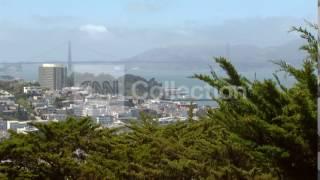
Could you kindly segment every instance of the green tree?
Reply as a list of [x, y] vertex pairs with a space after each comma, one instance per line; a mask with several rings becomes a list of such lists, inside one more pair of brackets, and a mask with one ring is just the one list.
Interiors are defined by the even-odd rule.
[[[318, 44], [315, 37], [305, 29], [293, 27], [293, 31], [300, 33], [301, 37], [308, 43], [300, 48], [309, 54], [304, 61], [301, 68], [297, 68], [290, 65], [283, 61], [276, 62], [280, 67], [280, 71], [284, 71], [296, 80], [295, 84], [290, 87], [285, 87], [280, 81], [278, 76], [274, 74], [275, 79], [266, 79], [262, 81], [255, 80], [251, 81], [239, 74], [231, 63], [227, 59], [220, 57], [215, 59], [222, 69], [226, 71], [227, 77], [219, 77], [213, 72], [211, 76], [205, 75], [195, 75], [195, 77], [208, 83], [215, 88], [222, 89], [226, 86], [239, 86], [244, 87], [247, 96], [227, 99], [216, 99], [219, 105], [219, 109], [209, 111], [208, 118], [239, 138], [247, 142], [249, 147], [253, 151], [251, 155], [258, 161], [262, 158], [270, 162], [272, 166], [277, 168], [282, 178], [295, 179], [316, 179], [317, 135], [316, 127], [317, 121], [317, 79], [316, 68], [318, 49]], [[238, 92], [232, 92], [233, 95]]]
[[1, 160], [7, 160], [1, 163], [1, 170], [3, 174], [6, 174], [9, 179], [17, 178], [17, 177], [21, 178], [46, 179], [46, 178], [53, 179], [71, 178], [74, 179], [80, 176], [83, 170], [81, 164], [82, 159], [86, 154], [90, 147], [94, 149], [95, 145], [90, 144], [94, 142], [94, 137], [98, 137], [99, 131], [93, 131], [97, 127], [87, 118], [78, 120], [69, 119], [62, 123], [57, 123], [53, 122], [49, 124], [33, 124], [39, 130], [37, 131], [26, 134], [19, 134], [12, 132], [11, 133], [10, 139], [3, 141], [0, 146], [0, 152]]

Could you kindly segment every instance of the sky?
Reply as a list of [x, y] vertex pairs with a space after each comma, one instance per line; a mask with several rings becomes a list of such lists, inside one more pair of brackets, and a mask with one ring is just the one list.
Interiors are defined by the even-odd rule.
[[154, 48], [175, 46], [221, 44], [229, 43], [236, 44], [249, 44], [259, 46], [274, 46], [292, 41], [297, 38], [286, 34], [292, 25], [303, 25], [303, 19], [316, 23], [317, 11], [317, 0], [120, 0], [57, 0], [51, 1], [29, 0], [0, 0], [0, 61], [12, 61], [53, 58], [57, 59], [65, 57], [65, 48], [68, 40], [71, 40], [75, 49], [75, 55], [80, 59], [96, 58], [119, 59], [132, 56]]
[[226, 20], [243, 18], [260, 17], [270, 17], [281, 16], [313, 18], [316, 14], [316, 1], [308, 0], [259, 0], [188, 0], [123, 0], [119, 1], [109, 0], [62, 0], [48, 1], [30, 0], [26, 1], [16, 0], [0, 0], [0, 9], [2, 20], [7, 20], [19, 24], [27, 24], [31, 26], [35, 26], [43, 21], [49, 20], [47, 23], [56, 23], [71, 20], [77, 20], [94, 24], [104, 24], [114, 26], [121, 26], [137, 28], [154, 26], [158, 27], [175, 26], [183, 25], [188, 23], [213, 24], [220, 23]]

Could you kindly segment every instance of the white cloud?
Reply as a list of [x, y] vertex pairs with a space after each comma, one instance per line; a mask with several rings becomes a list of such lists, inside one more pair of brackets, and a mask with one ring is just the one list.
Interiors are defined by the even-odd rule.
[[88, 25], [84, 25], [80, 27], [80, 31], [85, 32], [89, 34], [95, 34], [104, 33], [108, 32], [108, 30], [105, 26], [101, 25], [86, 24]]

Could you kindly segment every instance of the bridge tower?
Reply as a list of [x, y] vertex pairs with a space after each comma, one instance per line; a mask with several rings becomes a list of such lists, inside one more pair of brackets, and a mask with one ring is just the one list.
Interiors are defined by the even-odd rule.
[[71, 75], [73, 71], [72, 68], [72, 45], [70, 40], [68, 43], [68, 75]]

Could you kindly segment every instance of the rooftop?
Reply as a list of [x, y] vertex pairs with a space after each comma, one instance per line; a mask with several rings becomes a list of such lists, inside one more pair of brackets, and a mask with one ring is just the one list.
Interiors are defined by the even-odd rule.
[[63, 69], [64, 65], [62, 64], [43, 64], [39, 67], [62, 67]]

